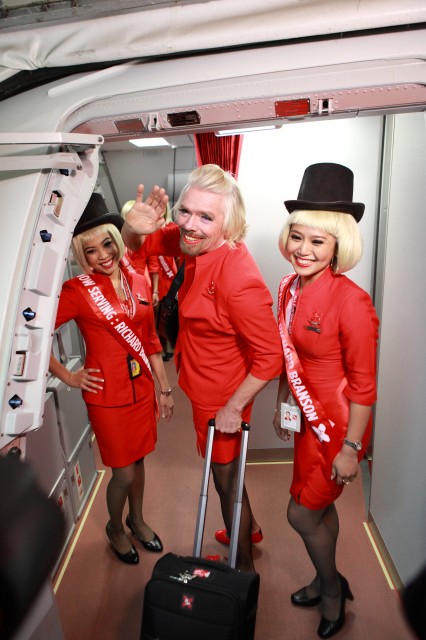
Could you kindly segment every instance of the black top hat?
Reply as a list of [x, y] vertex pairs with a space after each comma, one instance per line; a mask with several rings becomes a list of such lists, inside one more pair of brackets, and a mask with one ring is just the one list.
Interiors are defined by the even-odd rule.
[[283, 202], [290, 213], [298, 209], [309, 210], [327, 210], [336, 211], [351, 214], [358, 223], [364, 215], [365, 204], [352, 202], [353, 194], [353, 183], [354, 179], [353, 172], [345, 166], [333, 163], [318, 163], [308, 166], [305, 170], [297, 200], [290, 200]]
[[73, 237], [93, 228], [105, 224], [110, 223], [116, 226], [120, 232], [125, 220], [118, 213], [109, 213], [105, 202], [100, 193], [93, 193], [90, 198], [88, 203], [73, 232]]

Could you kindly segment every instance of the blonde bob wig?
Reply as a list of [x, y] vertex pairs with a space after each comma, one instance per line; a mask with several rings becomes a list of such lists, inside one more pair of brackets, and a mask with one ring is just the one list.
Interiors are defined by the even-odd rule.
[[94, 238], [100, 235], [108, 234], [118, 249], [118, 257], [120, 261], [123, 256], [125, 251], [124, 244], [119, 229], [114, 225], [110, 223], [100, 225], [81, 233], [73, 238], [72, 243], [72, 249], [74, 257], [84, 272], [89, 273], [92, 271], [92, 267], [88, 264], [85, 253], [85, 249]]
[[354, 267], [361, 259], [363, 250], [363, 243], [357, 222], [351, 214], [332, 211], [310, 210], [296, 210], [288, 216], [287, 220], [279, 236], [279, 248], [283, 256], [288, 260], [289, 257], [286, 251], [286, 247], [287, 241], [292, 225], [301, 225], [327, 232], [336, 238], [336, 243], [335, 254], [331, 266], [333, 273], [343, 273], [348, 271]]
[[123, 206], [121, 210], [120, 214], [123, 218], [125, 220], [127, 215], [132, 208], [136, 201], [134, 200], [128, 200]]
[[244, 238], [247, 230], [245, 205], [237, 182], [233, 176], [217, 165], [213, 164], [207, 164], [199, 167], [191, 172], [188, 182], [182, 190], [178, 200], [173, 208], [173, 216], [175, 220], [179, 214], [179, 210], [185, 195], [189, 189], [194, 188], [207, 191], [225, 196], [223, 232], [227, 243], [232, 247]]

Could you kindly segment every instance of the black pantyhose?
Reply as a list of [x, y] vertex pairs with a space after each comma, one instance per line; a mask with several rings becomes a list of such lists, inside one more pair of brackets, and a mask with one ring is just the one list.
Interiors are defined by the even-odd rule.
[[107, 505], [111, 523], [112, 535], [114, 543], [120, 552], [124, 553], [130, 550], [130, 542], [128, 539], [123, 526], [123, 514], [126, 501], [128, 498], [130, 520], [140, 534], [144, 539], [149, 540], [153, 538], [153, 532], [143, 520], [142, 511], [145, 480], [144, 458], [125, 467], [117, 468], [112, 468], [112, 476], [108, 484], [106, 493]]
[[[238, 458], [227, 464], [213, 463], [211, 465], [215, 487], [220, 499], [222, 515], [228, 534], [230, 534], [232, 527], [233, 513], [237, 481], [239, 460]], [[252, 513], [246, 489], [244, 486], [243, 492], [241, 518], [240, 530], [237, 553], [237, 567], [244, 571], [251, 572], [255, 572], [253, 561], [251, 537], [252, 529]]]
[[337, 619], [340, 606], [340, 585], [335, 560], [336, 546], [339, 530], [339, 522], [336, 509], [333, 503], [323, 510], [314, 511], [297, 504], [292, 498], [288, 507], [287, 515], [289, 523], [300, 535], [304, 543], [309, 556], [316, 570], [316, 576], [307, 589], [307, 595], [311, 597], [321, 594], [323, 614], [329, 620]]

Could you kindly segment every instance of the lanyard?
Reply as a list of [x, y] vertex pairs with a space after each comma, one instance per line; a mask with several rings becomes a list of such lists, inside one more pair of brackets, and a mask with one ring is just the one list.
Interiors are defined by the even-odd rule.
[[124, 312], [132, 319], [135, 315], [136, 311], [136, 307], [129, 283], [122, 270], [120, 268], [120, 277], [121, 285], [123, 289], [125, 298], [124, 301], [120, 299], [120, 304]]
[[293, 281], [290, 287], [290, 293], [292, 293], [292, 302], [291, 306], [290, 315], [287, 325], [289, 335], [291, 335], [293, 322], [298, 296], [299, 296], [300, 278], [297, 276]]

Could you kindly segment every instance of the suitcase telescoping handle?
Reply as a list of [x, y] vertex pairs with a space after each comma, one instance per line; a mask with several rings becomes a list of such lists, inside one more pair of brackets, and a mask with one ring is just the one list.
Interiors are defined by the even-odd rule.
[[[240, 452], [238, 474], [233, 516], [228, 563], [230, 567], [235, 568], [242, 507], [242, 501], [248, 444], [250, 425], [245, 422], [241, 422], [242, 435], [241, 448]], [[199, 557], [201, 553], [204, 531], [208, 497], [208, 491], [213, 443], [215, 431], [215, 419], [210, 419], [208, 425], [208, 431], [206, 449], [203, 472], [197, 519], [193, 552], [193, 556]]]

